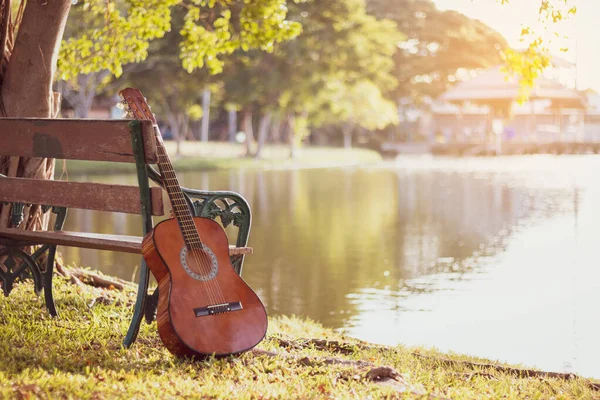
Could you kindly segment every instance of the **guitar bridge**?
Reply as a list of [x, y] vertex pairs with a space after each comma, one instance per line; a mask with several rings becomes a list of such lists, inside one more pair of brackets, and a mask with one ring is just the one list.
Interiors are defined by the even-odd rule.
[[196, 317], [199, 317], [211, 315], [221, 314], [234, 311], [242, 310], [243, 308], [241, 302], [237, 302], [225, 303], [220, 304], [212, 305], [205, 307], [195, 308], [194, 311]]

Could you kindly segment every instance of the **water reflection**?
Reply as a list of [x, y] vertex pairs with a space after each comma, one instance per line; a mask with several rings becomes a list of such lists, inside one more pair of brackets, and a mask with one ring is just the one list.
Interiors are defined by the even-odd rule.
[[[589, 254], [581, 248], [597, 236], [588, 217], [598, 215], [589, 203], [598, 195], [599, 184], [593, 181], [593, 168], [600, 166], [598, 157], [473, 160], [403, 160], [373, 168], [277, 171], [242, 171], [180, 174], [184, 186], [217, 190], [234, 190], [244, 194], [254, 211], [250, 243], [256, 253], [245, 260], [244, 277], [265, 302], [271, 314], [294, 314], [312, 317], [330, 327], [343, 328], [364, 339], [393, 344], [401, 342], [427, 345], [557, 369], [575, 369], [600, 376], [600, 371], [579, 357], [580, 367], [573, 359], [572, 341], [582, 344], [582, 328], [600, 334], [597, 318], [582, 323], [578, 313], [583, 304], [598, 304], [598, 290], [592, 291], [588, 278], [600, 275], [590, 267]], [[554, 347], [569, 348], [548, 362], [548, 350], [528, 352], [515, 341], [502, 340], [513, 332], [534, 328], [541, 318], [558, 321], [556, 315], [534, 312], [573, 290], [559, 286], [575, 276], [588, 299], [578, 299], [572, 307], [555, 306], [567, 318], [579, 322], [576, 339], [563, 335], [550, 342]], [[137, 217], [72, 210], [66, 228], [140, 235], [141, 220]], [[140, 257], [124, 254], [63, 248], [66, 259], [95, 267], [130, 280]], [[135, 177], [101, 177], [104, 182], [135, 183]], [[600, 357], [598, 345], [591, 345], [594, 356]], [[580, 269], [571, 270], [575, 258]], [[511, 353], [507, 346], [520, 349]]]

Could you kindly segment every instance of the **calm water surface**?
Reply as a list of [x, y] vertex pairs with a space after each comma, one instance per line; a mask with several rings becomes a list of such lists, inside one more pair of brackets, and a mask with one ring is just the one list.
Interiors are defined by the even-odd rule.
[[[189, 187], [238, 191], [248, 199], [254, 212], [250, 240], [256, 254], [245, 258], [244, 277], [264, 300], [270, 314], [304, 315], [362, 339], [378, 343], [426, 346], [557, 371], [569, 371], [600, 378], [600, 182], [600, 156], [531, 156], [487, 159], [452, 159], [408, 158], [363, 168], [280, 171], [241, 171], [180, 174], [182, 183]], [[66, 228], [100, 232], [141, 235], [139, 217], [71, 210]], [[140, 257], [108, 252], [63, 249], [64, 258], [132, 280]], [[134, 176], [104, 176], [93, 181], [136, 184]]]

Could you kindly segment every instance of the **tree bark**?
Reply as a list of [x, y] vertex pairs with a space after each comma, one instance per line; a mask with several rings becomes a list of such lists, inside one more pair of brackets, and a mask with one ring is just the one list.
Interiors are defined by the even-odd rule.
[[184, 132], [182, 132], [180, 125], [180, 119], [177, 114], [169, 111], [166, 112], [167, 119], [173, 139], [176, 141], [176, 156], [181, 156], [181, 145], [182, 139]]
[[230, 143], [234, 143], [235, 142], [235, 138], [237, 131], [237, 113], [236, 109], [232, 108], [233, 109], [228, 110], [228, 139]]
[[264, 146], [271, 122], [272, 116], [272, 112], [266, 111], [262, 116], [260, 120], [259, 127], [257, 144], [257, 148], [254, 157], [257, 158], [261, 157]]
[[196, 141], [200, 140], [201, 125], [201, 121], [193, 121], [189, 123], [190, 130], [190, 134], [189, 139]]
[[52, 83], [56, 69], [57, 56], [69, 11], [71, 4], [71, 0], [54, 0], [50, 1], [29, 1], [26, 6], [24, 14], [4, 79], [1, 93], [7, 116], [30, 117], [40, 117], [51, 118], [53, 109]]
[[60, 90], [64, 98], [73, 108], [75, 118], [84, 118], [88, 117], [90, 111], [94, 100], [98, 92], [98, 87], [104, 78], [108, 76], [110, 72], [107, 70], [86, 74], [78, 74], [76, 86], [74, 86], [68, 83], [61, 83]]
[[211, 93], [209, 88], [205, 88], [203, 92], [203, 100], [202, 104], [203, 108], [202, 122], [201, 139], [202, 142], [207, 142], [209, 139], [209, 127], [210, 113]]
[[295, 127], [295, 115], [293, 112], [289, 112], [287, 116], [288, 124], [288, 133], [287, 137], [290, 150], [290, 158], [293, 159], [297, 157], [297, 150], [296, 141], [295, 134], [296, 136]]
[[277, 143], [281, 142], [281, 131], [283, 123], [283, 121], [281, 117], [281, 115], [275, 115], [275, 116], [272, 122], [270, 132], [270, 136], [273, 143]]
[[348, 123], [344, 123], [342, 126], [343, 140], [345, 149], [349, 149], [352, 148], [352, 136], [353, 126]]
[[246, 148], [246, 157], [252, 156], [252, 148], [254, 141], [254, 136], [252, 120], [252, 112], [250, 108], [244, 112], [243, 122], [243, 126], [246, 137], [246, 142], [245, 140]]
[[[57, 116], [60, 105], [60, 97], [52, 92], [52, 84], [56, 68], [57, 56], [71, 4], [71, 0], [53, 0], [49, 1], [31, 1], [27, 2], [12, 52], [2, 80], [2, 87], [0, 93], [6, 116], [11, 117], [27, 117], [50, 118]], [[52, 179], [54, 171], [54, 161], [40, 158], [23, 158], [11, 157], [10, 160], [0, 160], [0, 167], [8, 163], [7, 174], [11, 176], [45, 179]], [[33, 230], [43, 228], [44, 224], [37, 205], [25, 210], [23, 228]], [[0, 227], [8, 227], [9, 206], [3, 206], [0, 215]]]

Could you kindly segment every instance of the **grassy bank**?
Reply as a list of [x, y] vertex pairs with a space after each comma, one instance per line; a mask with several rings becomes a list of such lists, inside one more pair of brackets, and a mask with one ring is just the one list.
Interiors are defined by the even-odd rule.
[[[202, 143], [198, 142], [188, 142], [182, 143], [181, 154], [176, 156], [176, 144], [172, 142], [165, 142], [176, 171], [230, 169], [278, 169], [327, 167], [344, 166], [377, 162], [381, 160], [381, 156], [375, 151], [364, 149], [349, 149], [322, 147], [307, 147], [299, 149], [296, 159], [289, 159], [289, 149], [285, 146], [266, 146], [260, 159], [245, 156], [245, 149], [243, 145], [217, 142]], [[130, 164], [79, 161], [71, 160], [66, 162], [67, 170], [70, 174], [119, 173], [134, 172], [134, 166]], [[62, 167], [58, 165], [58, 172]]]
[[[371, 345], [349, 338], [309, 321], [285, 317], [271, 318], [268, 335], [256, 351], [233, 357], [200, 361], [178, 360], [172, 357], [162, 345], [156, 331], [156, 324], [148, 325], [144, 323], [137, 343], [129, 351], [120, 347], [135, 296], [133, 288], [109, 291], [68, 283], [65, 278], [56, 278], [56, 299], [61, 318], [51, 319], [43, 308], [43, 301], [32, 293], [32, 282], [20, 283], [9, 297], [0, 299], [0, 398], [139, 398], [363, 398], [480, 398], [585, 399], [600, 398], [600, 391], [594, 391], [586, 381], [579, 379], [566, 380], [549, 377], [525, 378], [491, 366], [476, 366], [462, 361], [487, 362], [458, 355], [443, 355], [431, 350], [410, 349], [404, 347], [388, 348]], [[383, 366], [392, 368], [387, 370], [375, 369]], [[299, 338], [318, 338], [309, 341]]]

